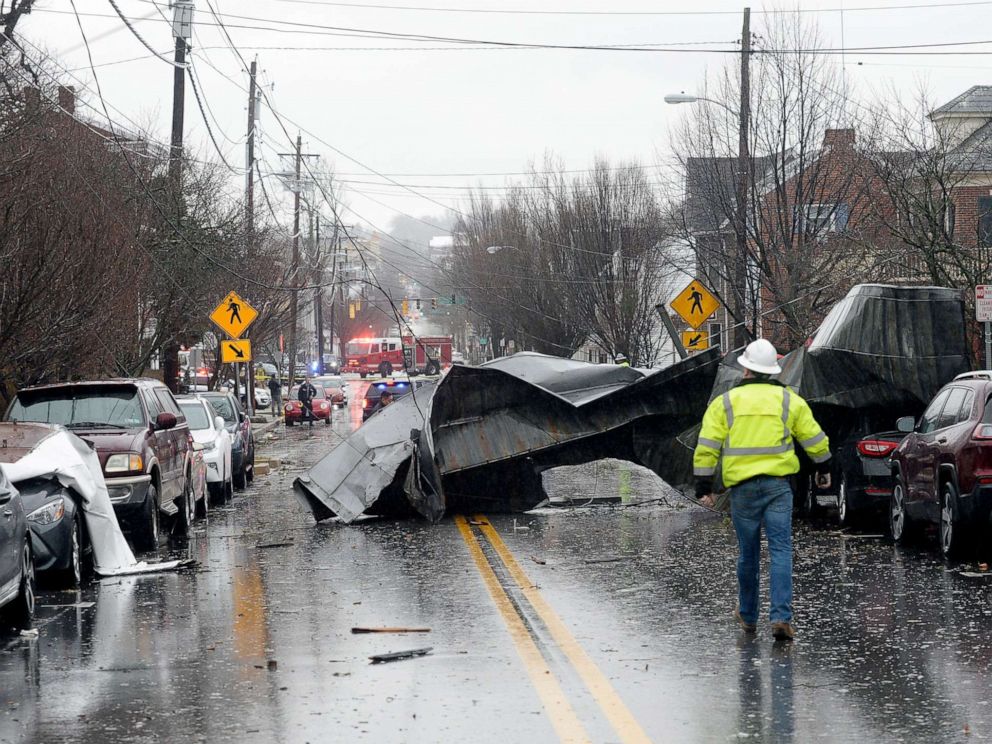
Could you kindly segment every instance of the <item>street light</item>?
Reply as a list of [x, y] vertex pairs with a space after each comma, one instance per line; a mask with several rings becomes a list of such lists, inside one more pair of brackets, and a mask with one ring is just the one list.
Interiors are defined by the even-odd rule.
[[709, 98], [682, 93], [664, 95], [664, 101], [669, 104], [705, 102], [719, 106], [738, 119], [739, 139], [734, 225], [737, 251], [733, 263], [732, 273], [736, 287], [732, 288], [731, 294], [732, 306], [730, 310], [735, 319], [734, 348], [742, 348], [751, 340], [744, 318], [745, 293], [747, 269], [745, 258], [747, 254], [746, 216], [750, 169], [750, 159], [748, 138], [749, 114], [746, 94], [742, 88], [742, 110], [736, 111], [723, 102]]
[[487, 246], [485, 250], [488, 254], [493, 255], [502, 250], [507, 249], [513, 249], [513, 246], [503, 245], [490, 245], [492, 246]]

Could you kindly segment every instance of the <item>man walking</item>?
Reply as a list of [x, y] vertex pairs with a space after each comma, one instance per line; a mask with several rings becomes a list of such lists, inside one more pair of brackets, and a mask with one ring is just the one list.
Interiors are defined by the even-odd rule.
[[313, 400], [316, 396], [316, 388], [310, 381], [310, 377], [306, 376], [303, 383], [299, 386], [297, 398], [302, 405], [304, 418], [309, 421], [310, 428], [312, 428], [315, 416], [313, 412]]
[[281, 413], [282, 407], [281, 389], [282, 387], [280, 382], [273, 373], [267, 383], [268, 388], [270, 392], [271, 412], [273, 417], [277, 416]]
[[793, 640], [795, 633], [792, 624], [792, 514], [793, 496], [788, 478], [801, 468], [792, 440], [797, 440], [817, 467], [816, 484], [823, 489], [830, 486], [828, 438], [815, 420], [806, 401], [770, 376], [781, 372], [774, 346], [762, 338], [749, 344], [737, 361], [745, 369], [743, 382], [712, 401], [705, 413], [693, 459], [697, 498], [707, 507], [713, 507], [713, 481], [719, 461], [722, 468], [722, 483], [730, 489], [731, 515], [740, 548], [737, 564], [739, 603], [734, 616], [747, 633], [755, 632], [759, 613], [758, 600], [761, 527], [765, 529], [770, 558], [770, 619], [775, 640]]

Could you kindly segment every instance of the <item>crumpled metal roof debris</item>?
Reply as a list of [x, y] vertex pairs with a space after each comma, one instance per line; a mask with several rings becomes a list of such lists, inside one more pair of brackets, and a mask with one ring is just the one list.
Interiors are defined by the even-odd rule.
[[362, 514], [403, 515], [415, 512], [435, 522], [448, 511], [516, 511], [532, 508], [546, 499], [540, 475], [543, 470], [563, 464], [575, 464], [614, 456], [647, 465], [673, 483], [683, 468], [666, 467], [663, 452], [673, 446], [675, 437], [702, 416], [716, 373], [718, 354], [714, 349], [662, 370], [646, 371], [611, 365], [597, 365], [526, 352], [475, 367], [455, 366], [434, 386], [422, 387], [373, 416], [294, 484], [296, 494], [318, 520], [335, 516], [348, 523]]

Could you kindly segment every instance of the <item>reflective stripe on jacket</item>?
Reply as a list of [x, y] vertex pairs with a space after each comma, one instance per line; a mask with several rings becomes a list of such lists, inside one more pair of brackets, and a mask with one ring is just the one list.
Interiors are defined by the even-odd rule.
[[765, 380], [745, 380], [741, 384], [713, 400], [705, 413], [693, 459], [694, 475], [698, 478], [713, 478], [722, 455], [722, 481], [727, 488], [759, 475], [787, 476], [799, 472], [799, 462], [793, 443], [794, 438], [803, 447], [813, 462], [819, 464], [830, 459], [829, 440], [814, 418], [806, 401], [783, 385]]

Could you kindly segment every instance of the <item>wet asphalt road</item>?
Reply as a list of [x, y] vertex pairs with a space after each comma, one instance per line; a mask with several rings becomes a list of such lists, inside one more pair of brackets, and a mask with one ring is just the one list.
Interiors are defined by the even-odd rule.
[[[480, 515], [430, 526], [422, 522], [370, 521], [350, 526], [314, 523], [290, 495], [290, 481], [357, 423], [357, 409], [337, 413], [334, 427], [280, 430], [258, 453], [289, 461], [202, 521], [188, 544], [163, 545], [159, 554], [195, 557], [199, 567], [184, 572], [94, 582], [78, 593], [42, 592], [38, 639], [0, 638], [0, 741], [65, 742], [396, 742], [877, 741], [992, 741], [992, 578], [966, 578], [958, 572], [975, 564], [944, 564], [930, 547], [903, 551], [871, 535], [839, 535], [825, 525], [796, 528], [796, 643], [774, 644], [764, 626], [756, 637], [742, 636], [730, 616], [735, 601], [733, 532], [721, 518], [687, 506], [644, 472], [616, 462], [559, 471], [550, 478], [551, 494], [572, 496], [572, 506], [516, 515]], [[369, 655], [432, 646], [430, 656], [372, 665]], [[431, 633], [352, 635], [352, 626], [430, 627]], [[620, 498], [619, 504], [579, 506], [595, 492]]]

